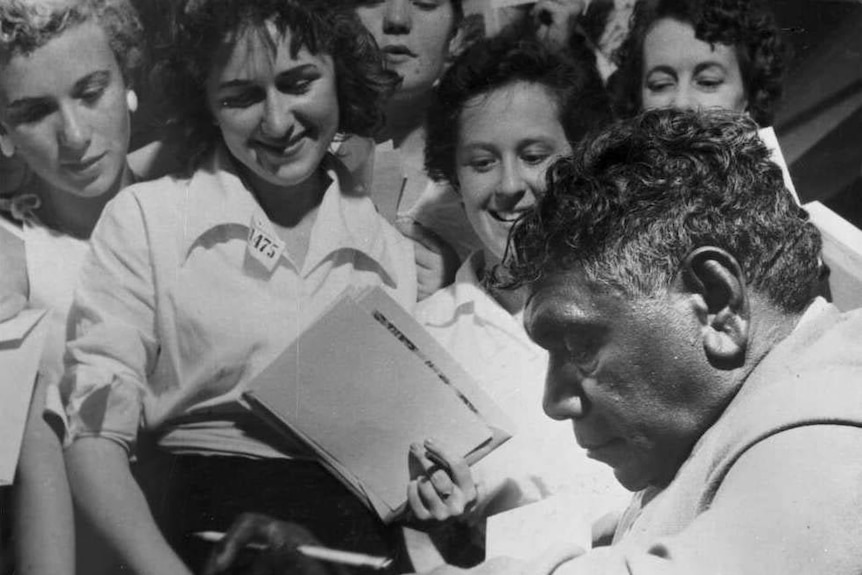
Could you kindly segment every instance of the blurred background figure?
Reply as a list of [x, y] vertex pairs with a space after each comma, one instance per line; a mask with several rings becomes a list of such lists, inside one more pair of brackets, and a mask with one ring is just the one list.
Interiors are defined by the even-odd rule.
[[768, 6], [759, 0], [740, 2], [736, 0], [640, 0], [634, 11], [631, 30], [617, 54], [618, 69], [609, 82], [618, 114], [627, 117], [646, 109], [668, 107], [691, 109], [715, 107], [748, 113], [761, 127], [770, 126], [781, 94], [786, 54], [780, 31]]

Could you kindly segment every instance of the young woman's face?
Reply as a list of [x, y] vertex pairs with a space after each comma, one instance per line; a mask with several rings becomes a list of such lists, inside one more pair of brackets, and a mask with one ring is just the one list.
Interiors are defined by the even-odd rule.
[[103, 30], [96, 23], [86, 23], [68, 30], [27, 56], [17, 55], [0, 67], [0, 136], [9, 139], [15, 146], [18, 156], [28, 164], [33, 172], [50, 185], [60, 190], [83, 197], [97, 197], [113, 189], [125, 171], [130, 132], [130, 125], [127, 93], [121, 71]]
[[456, 152], [456, 172], [461, 195], [468, 219], [484, 244], [487, 264], [499, 261], [504, 254], [510, 228], [516, 219], [535, 204], [538, 195], [544, 191], [544, 172], [554, 158], [572, 152], [559, 119], [559, 105], [542, 85], [520, 82], [476, 97], [467, 102], [460, 115], [458, 130], [459, 134]]
[[455, 13], [450, 0], [368, 0], [355, 10], [361, 21], [374, 37], [385, 56], [389, 68], [399, 74], [403, 80], [396, 97], [413, 97], [426, 94], [430, 91], [435, 81], [442, 75], [455, 29]]
[[[209, 106], [220, 128], [225, 144], [233, 156], [248, 169], [249, 176], [279, 187], [290, 187], [302, 183], [315, 173], [337, 130], [339, 111], [333, 62], [329, 55], [313, 54], [303, 47], [294, 58], [290, 52], [290, 31], [281, 36], [272, 25], [267, 30], [248, 32], [241, 36], [224, 59], [211, 72], [207, 89]], [[262, 34], [269, 34], [276, 44], [275, 52]]]
[[645, 37], [643, 49], [642, 105], [644, 109], [671, 107], [683, 109], [695, 109], [715, 107], [742, 112], [747, 108], [746, 93], [735, 47], [722, 44], [710, 44], [697, 39], [691, 25], [668, 18], [657, 21]]

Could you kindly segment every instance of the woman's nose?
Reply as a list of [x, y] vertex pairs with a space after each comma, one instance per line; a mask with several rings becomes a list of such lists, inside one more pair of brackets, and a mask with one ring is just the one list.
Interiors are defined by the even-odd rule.
[[294, 121], [292, 106], [286, 97], [280, 93], [268, 94], [265, 102], [263, 119], [261, 121], [261, 130], [264, 135], [273, 138], [281, 138], [288, 134], [293, 129]]
[[384, 16], [383, 27], [383, 32], [391, 34], [405, 34], [410, 31], [412, 24], [412, 6], [409, 0], [387, 0]]
[[510, 199], [516, 199], [515, 203], [527, 192], [528, 186], [528, 182], [526, 177], [518, 163], [514, 161], [504, 161], [499, 189], [500, 195]]
[[81, 118], [79, 113], [72, 105], [61, 107], [60, 114], [62, 123], [59, 132], [59, 140], [62, 147], [74, 151], [84, 151], [89, 145], [91, 137], [91, 131], [87, 122]]

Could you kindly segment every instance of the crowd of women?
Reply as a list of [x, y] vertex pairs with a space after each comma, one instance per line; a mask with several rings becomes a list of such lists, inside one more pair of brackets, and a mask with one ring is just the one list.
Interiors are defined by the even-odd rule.
[[[523, 293], [494, 291], [487, 280], [506, 255], [508, 230], [544, 190], [544, 171], [553, 159], [570, 152], [587, 132], [619, 117], [655, 107], [724, 107], [747, 113], [763, 127], [769, 124], [779, 94], [785, 57], [775, 21], [759, 2], [736, 0], [641, 0], [634, 9], [630, 33], [615, 54], [616, 73], [606, 80], [597, 69], [597, 47], [580, 25], [592, 7], [584, 0], [538, 2], [501, 34], [477, 39], [466, 33], [462, 0], [195, 0], [139, 3], [140, 15], [129, 0], [2, 0], [0, 12], [0, 230], [23, 241], [0, 243], [0, 318], [12, 317], [24, 306], [50, 309], [50, 334], [39, 372], [13, 491], [4, 493], [4, 568], [19, 573], [107, 573], [121, 565], [135, 573], [196, 573], [204, 569], [210, 548], [190, 533], [227, 530], [240, 513], [261, 512], [302, 525], [328, 546], [394, 557], [392, 573], [415, 569], [416, 553], [405, 541], [404, 527], [430, 534], [427, 542], [448, 561], [470, 564], [482, 559], [482, 525], [487, 516], [560, 493], [576, 493], [593, 514], [625, 501], [611, 473], [572, 446], [570, 427], [543, 416], [541, 394], [547, 354], [529, 340], [521, 323]], [[473, 467], [432, 440], [415, 449], [426, 470], [407, 487], [410, 510], [399, 524], [385, 526], [299, 444], [287, 442], [251, 417], [238, 400], [248, 383], [349, 286], [378, 285], [412, 313], [467, 369], [518, 425], [516, 437]], [[251, 232], [268, 238], [274, 250], [258, 252], [247, 240]], [[161, 135], [152, 144], [129, 149], [143, 132]]]

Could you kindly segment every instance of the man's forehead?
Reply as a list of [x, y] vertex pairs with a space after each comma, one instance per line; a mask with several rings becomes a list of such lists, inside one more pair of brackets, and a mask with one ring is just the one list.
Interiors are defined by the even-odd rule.
[[524, 316], [525, 326], [528, 332], [536, 325], [541, 323], [594, 324], [609, 319], [608, 315], [623, 310], [624, 301], [619, 294], [589, 280], [581, 270], [573, 270], [549, 275], [531, 286]]

